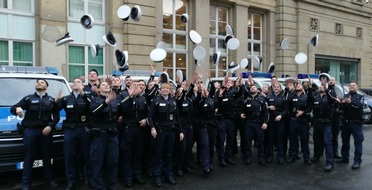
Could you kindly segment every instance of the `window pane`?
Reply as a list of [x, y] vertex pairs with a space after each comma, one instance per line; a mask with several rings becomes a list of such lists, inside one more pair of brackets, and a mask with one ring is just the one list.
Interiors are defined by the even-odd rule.
[[31, 0], [14, 0], [12, 1], [13, 3], [13, 9], [16, 10], [26, 11], [31, 12]]
[[163, 13], [163, 28], [166, 29], [172, 29], [173, 27], [172, 17], [173, 19], [172, 15], [164, 15]]
[[103, 7], [102, 3], [95, 3], [89, 2], [88, 7], [88, 13], [92, 15], [95, 20], [103, 20]]
[[260, 54], [261, 50], [261, 44], [258, 44], [254, 43], [253, 46], [254, 50], [253, 48], [254, 54], [254, 55], [259, 56], [257, 55], [262, 55]]
[[224, 39], [218, 39], [218, 50], [222, 51], [220, 52], [222, 53], [226, 53], [227, 52], [226, 45], [224, 41]]
[[253, 39], [256, 40], [261, 40], [261, 35], [260, 30], [261, 32], [260, 28], [255, 28], [257, 27], [253, 28], [254, 33], [253, 36], [254, 34]]
[[186, 35], [176, 35], [176, 49], [186, 49]]
[[215, 21], [210, 21], [209, 28], [210, 28], [209, 31], [210, 29], [210, 34], [212, 34], [216, 35], [217, 33], [215, 23]]
[[69, 47], [69, 63], [77, 63], [84, 64], [84, 47], [70, 46]]
[[219, 8], [218, 13], [218, 21], [221, 22], [227, 22], [227, 9], [221, 8]]
[[0, 61], [4, 61], [8, 62], [9, 59], [8, 54], [9, 53], [8, 48], [8, 42], [6, 41], [0, 41]]
[[33, 66], [33, 64], [31, 63], [18, 62], [14, 62], [13, 65], [16, 66]]
[[81, 66], [75, 65], [69, 65], [69, 82], [72, 82], [75, 77], [80, 77], [85, 75], [84, 72], [85, 74], [84, 70], [84, 66], [82, 64]]
[[33, 50], [32, 43], [16, 42], [14, 42], [13, 45], [13, 57], [14, 61], [18, 61], [33, 62]]
[[215, 41], [216, 43], [216, 39], [214, 38], [210, 38], [210, 50], [211, 52], [215, 52], [216, 47], [215, 43], [216, 45]]
[[163, 67], [168, 67], [169, 68], [173, 66], [173, 53], [167, 53], [167, 56], [163, 63]]
[[163, 41], [166, 43], [166, 48], [173, 48], [173, 45], [172, 34], [163, 33], [162, 40]]
[[210, 20], [212, 21], [216, 21], [216, 7], [212, 6], [210, 8]]
[[35, 17], [19, 16], [13, 15], [13, 36], [11, 36], [15, 38], [22, 39], [35, 40]]
[[218, 22], [218, 35], [225, 36], [226, 34], [226, 29], [225, 29], [227, 24], [223, 22]]
[[8, 8], [7, 0], [0, 0], [0, 7], [3, 8]]
[[181, 19], [181, 15], [176, 15], [176, 30], [185, 31], [186, 31], [186, 23], [183, 23]]
[[252, 39], [252, 33], [251, 35], [252, 29], [253, 28], [249, 26], [248, 29], [248, 39]]
[[254, 27], [260, 27], [261, 25], [261, 16], [259, 15], [255, 15], [253, 16], [254, 18]]
[[182, 68], [186, 68], [186, 63], [187, 65], [186, 58], [186, 54], [176, 54], [176, 68], [178, 69]]
[[92, 56], [90, 52], [91, 52], [91, 48], [89, 46], [88, 51], [88, 64], [97, 65], [103, 65], [103, 53], [104, 49], [100, 48], [98, 52], [98, 54], [94, 59]]
[[[184, 5], [177, 10], [176, 11], [176, 27], [175, 29], [177, 30], [186, 31], [186, 24], [188, 23], [183, 23], [181, 20], [181, 15], [185, 13], [187, 13], [186, 6], [188, 5], [185, 3], [182, 4]], [[179, 2], [176, 2], [176, 7], [178, 3]], [[180, 0], [175, 0], [178, 1]]]
[[83, 15], [84, 15], [84, 2], [80, 0], [70, 0], [69, 3], [69, 11], [70, 17], [79, 18]]

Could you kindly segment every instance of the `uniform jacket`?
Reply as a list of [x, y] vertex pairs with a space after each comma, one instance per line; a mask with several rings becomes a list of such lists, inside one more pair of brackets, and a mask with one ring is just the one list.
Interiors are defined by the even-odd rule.
[[22, 122], [23, 127], [27, 128], [31, 128], [42, 129], [47, 126], [50, 126], [53, 130], [61, 118], [60, 117], [55, 100], [55, 99], [50, 96], [46, 93], [41, 98], [36, 92], [24, 97], [16, 104], [11, 107], [10, 112], [16, 116], [16, 108], [19, 107], [26, 111], [24, 118]]

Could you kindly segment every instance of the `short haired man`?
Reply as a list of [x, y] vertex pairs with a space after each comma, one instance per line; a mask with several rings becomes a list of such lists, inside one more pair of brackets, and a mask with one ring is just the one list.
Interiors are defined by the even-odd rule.
[[[23, 98], [16, 104], [11, 107], [10, 111], [13, 115], [17, 115], [22, 118], [25, 117], [22, 121], [22, 125], [24, 129], [23, 139], [24, 147], [24, 167], [22, 175], [22, 180], [23, 190], [28, 190], [31, 186], [32, 169], [35, 158], [37, 157], [36, 153], [39, 149], [42, 155], [45, 184], [52, 188], [57, 188], [58, 184], [53, 179], [53, 173], [51, 163], [51, 154], [53, 138], [53, 130], [57, 124], [60, 118], [58, 110], [56, 108], [55, 100], [45, 92], [48, 88], [48, 82], [44, 79], [36, 79], [35, 90], [37, 91], [33, 94], [28, 95]], [[25, 109], [26, 114], [23, 113]]]

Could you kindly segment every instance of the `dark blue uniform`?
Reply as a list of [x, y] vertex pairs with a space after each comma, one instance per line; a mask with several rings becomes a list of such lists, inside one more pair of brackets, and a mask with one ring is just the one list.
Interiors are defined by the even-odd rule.
[[194, 142], [194, 130], [195, 126], [193, 126], [194, 122], [194, 110], [193, 101], [190, 94], [192, 93], [193, 86], [192, 84], [188, 90], [184, 90], [178, 98], [176, 98], [176, 102], [180, 115], [182, 130], [184, 133], [184, 139], [181, 141], [179, 141], [179, 138], [176, 138], [175, 159], [176, 165], [177, 175], [182, 176], [182, 170], [184, 170], [192, 173], [191, 167], [193, 166], [192, 151], [193, 146]]
[[361, 160], [363, 150], [362, 143], [364, 141], [364, 137], [362, 128], [363, 122], [363, 112], [364, 96], [356, 92], [352, 92], [345, 96], [345, 98], [351, 98], [351, 103], [349, 104], [345, 103], [341, 104], [341, 108], [343, 111], [343, 124], [341, 136], [342, 138], [342, 146], [341, 150], [342, 156], [343, 161], [348, 161], [350, 156], [349, 152], [350, 146], [350, 136], [353, 135], [355, 149], [354, 156], [354, 161], [353, 168], [355, 164], [356, 166], [354, 169], [360, 168], [359, 167], [362, 162], [362, 158]]
[[263, 123], [268, 124], [269, 118], [266, 101], [263, 97], [257, 94], [253, 96], [249, 95], [245, 97], [243, 103], [241, 107], [241, 114], [245, 114], [245, 119], [243, 119], [244, 127], [245, 152], [244, 155], [246, 164], [250, 164], [252, 160], [252, 140], [254, 139], [258, 146], [258, 159], [260, 164], [265, 164], [264, 157], [264, 149], [263, 144], [264, 136], [264, 132], [262, 128]]
[[143, 96], [137, 95], [139, 96], [132, 97], [128, 96], [121, 101], [119, 107], [119, 116], [122, 116], [122, 129], [121, 140], [123, 151], [123, 163], [124, 181], [127, 186], [131, 186], [133, 177], [139, 182], [144, 183], [141, 173], [142, 171], [142, 155], [144, 136], [144, 130], [146, 126], [140, 126], [139, 122], [142, 120], [147, 118], [149, 110], [146, 98]]
[[16, 108], [19, 107], [26, 111], [24, 119], [22, 121], [22, 125], [24, 129], [23, 139], [24, 147], [24, 161], [22, 177], [22, 185], [27, 188], [31, 186], [32, 173], [32, 169], [34, 160], [40, 157], [35, 153], [40, 150], [42, 159], [43, 161], [44, 179], [46, 183], [50, 183], [53, 178], [53, 173], [51, 165], [51, 155], [53, 136], [52, 130], [48, 135], [43, 135], [42, 132], [45, 127], [50, 126], [53, 130], [58, 122], [60, 118], [58, 110], [54, 99], [46, 93], [42, 96], [36, 93], [27, 96], [23, 98], [16, 104], [11, 107], [10, 112], [16, 116]]
[[[218, 112], [220, 115], [220, 120], [217, 124], [217, 132], [218, 144], [217, 142], [218, 159], [221, 166], [226, 166], [226, 162], [234, 163], [231, 160], [233, 152], [233, 139], [235, 134], [234, 130], [236, 114], [235, 116], [235, 99], [241, 96], [242, 92], [242, 87], [240, 88], [234, 88], [226, 89], [220, 97], [219, 92], [215, 92], [217, 93], [215, 97], [215, 102], [217, 102]], [[224, 146], [226, 138], [226, 146]]]
[[[332, 111], [332, 139], [333, 153], [335, 158], [341, 158], [341, 156], [339, 154], [338, 137], [339, 137], [341, 122], [341, 114], [339, 111], [339, 104], [333, 104]], [[335, 85], [329, 85], [328, 88], [328, 90], [330, 94], [332, 97], [336, 97], [337, 96], [335, 90]]]
[[176, 138], [176, 134], [179, 134], [181, 131], [179, 112], [175, 100], [169, 95], [166, 100], [163, 96], [159, 96], [153, 99], [150, 108], [150, 113], [148, 118], [151, 128], [155, 128], [157, 133], [156, 138], [154, 142], [154, 166], [153, 175], [157, 186], [161, 186], [160, 176], [162, 172], [163, 172], [168, 182], [175, 184], [174, 177], [173, 179], [172, 163], [174, 147], [174, 143]]
[[[287, 162], [294, 162], [298, 153], [298, 146], [297, 148], [298, 140], [298, 136], [300, 136], [301, 146], [303, 153], [303, 159], [306, 164], [311, 164], [310, 158], [309, 143], [309, 126], [310, 118], [311, 104], [309, 104], [307, 95], [303, 92], [298, 93], [294, 92], [287, 100], [289, 105], [288, 105], [290, 121], [289, 136], [290, 141], [289, 154]], [[300, 116], [296, 118], [297, 111], [303, 111], [304, 113]]]
[[[91, 176], [91, 169], [89, 157], [89, 140], [86, 128], [88, 128], [91, 116], [90, 109], [90, 99], [88, 99], [87, 95], [82, 96], [71, 91], [71, 94], [62, 98], [58, 103], [58, 110], [64, 109], [66, 113], [66, 118], [63, 122], [62, 126], [64, 130], [64, 146], [65, 166], [65, 170], [67, 181], [67, 187], [71, 187], [75, 186], [77, 177], [77, 159], [83, 159], [82, 161], [86, 167], [87, 175], [90, 180]], [[78, 157], [79, 153], [81, 153], [82, 157]]]
[[[273, 156], [273, 146], [275, 145], [277, 149], [277, 159], [278, 163], [282, 164], [285, 156], [283, 141], [285, 129], [285, 121], [288, 111], [288, 105], [286, 99], [284, 95], [280, 93], [276, 94], [273, 92], [268, 95], [266, 99], [268, 106], [274, 106], [276, 110], [270, 110], [269, 108], [269, 114], [270, 118], [268, 124], [268, 128], [269, 138], [271, 138], [267, 141], [272, 142], [268, 144], [267, 151], [268, 156], [272, 158]], [[275, 121], [275, 118], [280, 115], [282, 117], [280, 121]]]
[[313, 121], [314, 129], [313, 133], [314, 147], [314, 157], [311, 161], [317, 161], [323, 154], [325, 148], [326, 161], [326, 165], [333, 168], [334, 162], [334, 157], [332, 143], [332, 113], [333, 101], [332, 97], [328, 92], [322, 95], [320, 94], [315, 96], [313, 102]]
[[115, 99], [108, 104], [105, 101], [106, 97], [99, 95], [92, 98], [90, 109], [92, 113], [92, 120], [90, 132], [89, 132], [92, 138], [90, 145], [90, 156], [92, 167], [92, 177], [95, 189], [103, 189], [103, 184], [102, 173], [106, 179], [107, 189], [116, 189], [117, 169], [119, 148], [118, 141], [117, 121], [118, 101]]
[[197, 122], [197, 126], [196, 130], [198, 130], [198, 142], [199, 148], [198, 152], [199, 156], [199, 160], [203, 170], [204, 174], [208, 174], [213, 170], [214, 150], [215, 141], [216, 135], [216, 127], [215, 108], [215, 104], [214, 100], [210, 97], [202, 97], [198, 96], [197, 100], [196, 98], [195, 110]]

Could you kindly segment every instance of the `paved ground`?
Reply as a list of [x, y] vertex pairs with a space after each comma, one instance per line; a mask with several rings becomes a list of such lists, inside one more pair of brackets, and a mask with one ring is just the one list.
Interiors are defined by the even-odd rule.
[[[355, 171], [350, 169], [352, 162], [352, 158], [350, 164], [335, 164], [335, 168], [333, 172], [329, 173], [325, 173], [322, 168], [325, 161], [324, 157], [317, 163], [310, 166], [304, 165], [302, 160], [298, 160], [292, 164], [279, 165], [274, 162], [261, 167], [255, 159], [251, 166], [244, 165], [240, 155], [235, 155], [234, 159], [238, 162], [236, 165], [229, 165], [224, 169], [215, 164], [213, 173], [207, 177], [203, 176], [200, 168], [196, 166], [194, 174], [186, 174], [185, 176], [176, 178], [177, 184], [175, 186], [163, 183], [163, 189], [257, 189], [310, 189], [308, 190], [320, 189], [324, 190], [331, 189], [336, 189], [340, 190], [345, 189], [372, 189], [372, 127], [365, 125], [364, 132], [365, 137], [362, 169]], [[21, 189], [20, 181], [21, 177], [19, 172], [0, 173], [0, 189]], [[42, 172], [36, 171], [34, 176], [35, 180], [33, 189], [43, 190], [46, 189], [42, 184]], [[57, 179], [61, 187], [58, 189], [64, 189], [66, 184], [63, 172], [63, 168], [56, 168], [56, 173]], [[146, 177], [146, 185], [141, 185], [134, 183], [132, 189], [154, 189], [152, 178]], [[78, 189], [88, 189], [86, 185], [83, 183], [79, 185]], [[119, 189], [126, 189], [122, 183], [119, 183]], [[353, 156], [353, 144], [351, 141], [351, 153]]]

